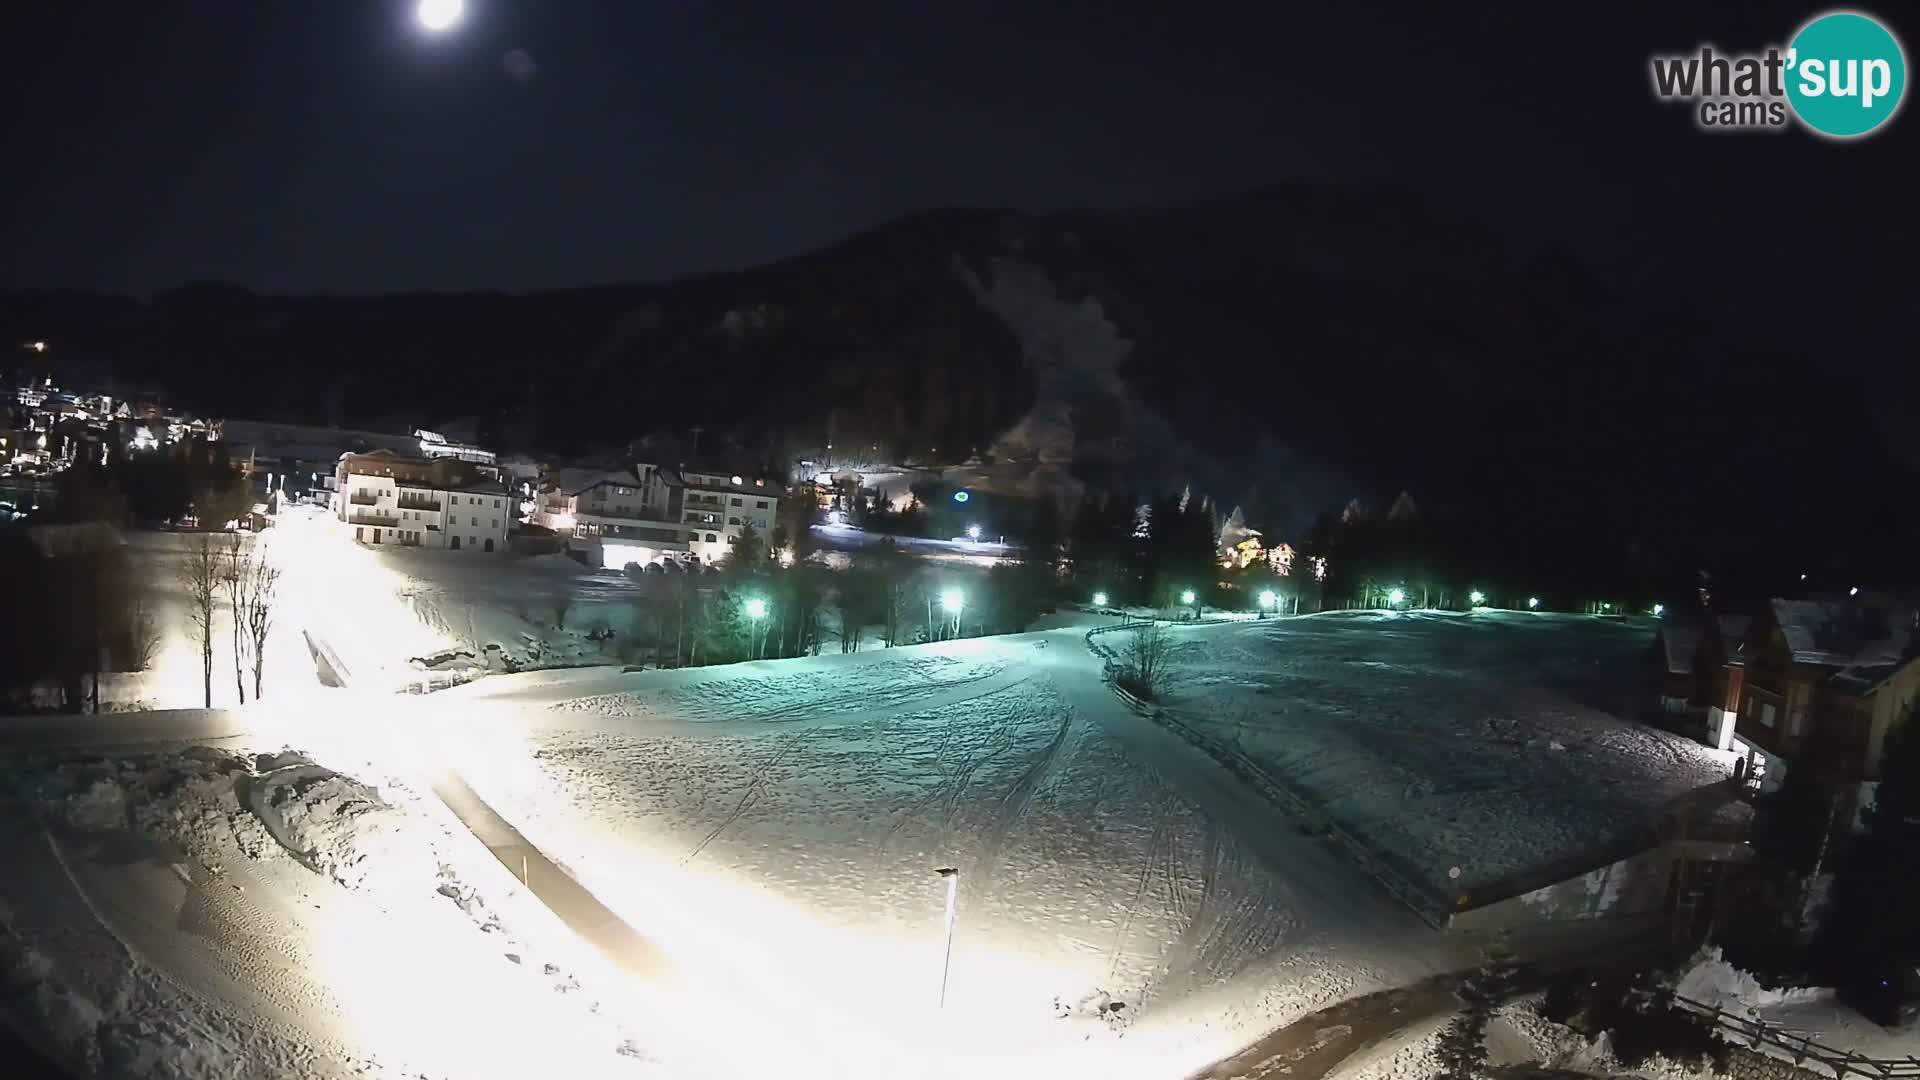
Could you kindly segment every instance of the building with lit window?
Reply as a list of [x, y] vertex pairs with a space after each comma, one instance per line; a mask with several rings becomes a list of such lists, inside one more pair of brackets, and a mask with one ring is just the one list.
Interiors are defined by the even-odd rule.
[[777, 481], [698, 466], [683, 466], [677, 469], [659, 469], [670, 491], [669, 506], [677, 509], [677, 520], [688, 529], [688, 549], [703, 562], [717, 563], [725, 559], [744, 531], [750, 526], [763, 543], [769, 542], [784, 489]]
[[356, 542], [375, 545], [393, 544], [482, 553], [505, 552], [514, 512], [512, 496], [495, 469], [450, 457], [434, 459], [406, 457], [386, 449], [363, 454], [343, 454], [337, 462], [331, 507], [337, 520]]

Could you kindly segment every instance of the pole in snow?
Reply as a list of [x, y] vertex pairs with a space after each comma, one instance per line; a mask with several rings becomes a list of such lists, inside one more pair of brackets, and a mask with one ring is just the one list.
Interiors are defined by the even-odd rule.
[[956, 915], [957, 884], [959, 871], [956, 867], [937, 868], [936, 873], [946, 880], [945, 931], [945, 942], [940, 994], [940, 1006], [944, 1009], [951, 960], [952, 944]]

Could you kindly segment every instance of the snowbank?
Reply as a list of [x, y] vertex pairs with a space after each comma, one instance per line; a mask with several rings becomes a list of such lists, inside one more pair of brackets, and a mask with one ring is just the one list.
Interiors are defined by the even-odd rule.
[[639, 1047], [683, 1044], [673, 1033], [650, 1037], [632, 1025], [667, 1013], [588, 952], [434, 801], [420, 799], [403, 779], [347, 754], [351, 772], [317, 765], [304, 754], [199, 748], [134, 754], [62, 754], [14, 764], [11, 799], [0, 804], [0, 898], [0, 1007], [42, 1052], [89, 1077], [376, 1077], [647, 1076], [663, 1063]]
[[1673, 988], [1676, 994], [1748, 1019], [1761, 1019], [1764, 1010], [1831, 1000], [1835, 992], [1828, 988], [1765, 988], [1751, 974], [1734, 967], [1724, 960], [1720, 946], [1702, 947], [1675, 982]]

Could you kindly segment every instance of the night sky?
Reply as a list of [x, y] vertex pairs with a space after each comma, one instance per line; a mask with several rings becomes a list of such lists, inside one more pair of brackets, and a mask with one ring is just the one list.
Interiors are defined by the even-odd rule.
[[1915, 115], [1861, 144], [1829, 144], [1800, 133], [1709, 137], [1648, 93], [1646, 54], [1712, 41], [1733, 49], [1782, 40], [1817, 7], [1761, 4], [1616, 5], [1584, 22], [1591, 5], [1236, 4], [926, 3], [735, 3], [724, 0], [473, 0], [458, 32], [431, 38], [413, 25], [410, 0], [196, 0], [187, 4], [51, 0], [9, 9], [0, 60], [9, 112], [2, 284], [150, 291], [192, 280], [229, 280], [267, 291], [532, 288], [677, 277], [800, 253], [914, 209], [959, 204], [1042, 209], [1160, 204], [1281, 181], [1399, 183], [1495, 225], [1527, 246], [1564, 247], [1628, 284], [1713, 313], [1721, 323], [1854, 349], [1892, 352], [1911, 339]]

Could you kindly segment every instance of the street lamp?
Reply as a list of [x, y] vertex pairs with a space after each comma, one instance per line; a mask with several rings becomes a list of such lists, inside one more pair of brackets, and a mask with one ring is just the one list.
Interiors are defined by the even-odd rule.
[[1272, 590], [1262, 591], [1259, 597], [1259, 604], [1262, 609], [1261, 618], [1265, 617], [1266, 611], [1274, 609], [1277, 603], [1277, 596]]
[[756, 597], [748, 599], [745, 605], [745, 611], [751, 621], [752, 626], [753, 658], [758, 660], [760, 651], [759, 626], [760, 621], [767, 614], [768, 606], [764, 599]]
[[1194, 604], [1197, 595], [1191, 590], [1184, 590], [1180, 597], [1182, 604], [1189, 605]]
[[1403, 589], [1399, 588], [1394, 588], [1389, 592], [1388, 597], [1391, 606], [1397, 606], [1405, 601], [1406, 595]]
[[1664, 611], [1664, 605], [1656, 602], [1652, 607], [1652, 614], [1657, 617], [1663, 615]]
[[1482, 591], [1476, 590], [1470, 591], [1470, 603], [1475, 606], [1479, 606], [1485, 603], [1486, 597]]
[[944, 952], [939, 1000], [940, 1006], [944, 1008], [948, 978], [950, 969], [952, 945], [957, 909], [957, 885], [959, 870], [953, 867], [945, 867], [936, 869], [935, 873], [946, 880], [945, 916], [944, 921]]
[[1106, 607], [1108, 604], [1108, 594], [1103, 591], [1093, 593], [1092, 600], [1093, 605], [1097, 607]]
[[974, 524], [967, 527], [966, 532], [970, 540], [978, 541], [981, 534], [980, 525]]
[[954, 623], [954, 632], [956, 637], [960, 636], [960, 620], [964, 606], [964, 597], [962, 591], [956, 588], [951, 588], [941, 591], [941, 608], [953, 617]]
[[1527, 604], [1529, 609], [1537, 609], [1539, 606], [1540, 600], [1536, 597], [1529, 597]]

